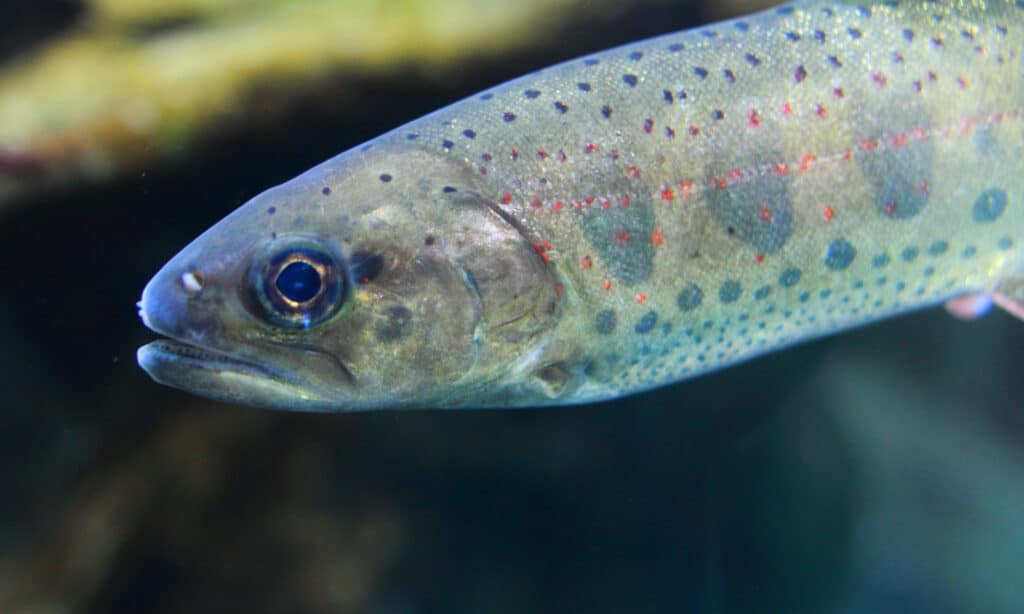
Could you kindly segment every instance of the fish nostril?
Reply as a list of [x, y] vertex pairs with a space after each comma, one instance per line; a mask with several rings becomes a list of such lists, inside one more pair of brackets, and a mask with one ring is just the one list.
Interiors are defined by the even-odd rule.
[[203, 288], [203, 277], [201, 271], [194, 270], [183, 273], [180, 277], [179, 282], [183, 290], [188, 297], [192, 298], [199, 295]]

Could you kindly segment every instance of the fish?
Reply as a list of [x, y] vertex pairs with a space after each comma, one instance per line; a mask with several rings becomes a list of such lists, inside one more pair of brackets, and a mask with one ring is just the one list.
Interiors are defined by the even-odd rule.
[[790, 345], [944, 302], [955, 316], [977, 318], [993, 304], [1024, 315], [1024, 154], [1022, 66], [1024, 3], [1017, 1], [799, 1], [752, 15], [657, 37], [575, 59], [489, 89], [353, 148], [248, 201], [176, 254], [145, 287], [138, 309], [145, 325], [164, 337], [138, 349], [138, 363], [158, 382], [222, 401], [288, 410], [340, 412], [375, 409], [525, 407], [576, 404], [612, 399], [701, 375]]

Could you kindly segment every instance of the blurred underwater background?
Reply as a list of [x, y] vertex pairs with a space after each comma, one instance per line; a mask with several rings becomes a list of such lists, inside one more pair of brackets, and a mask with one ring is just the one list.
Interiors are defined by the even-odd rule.
[[345, 415], [274, 413], [206, 401], [153, 383], [135, 364], [135, 348], [155, 337], [137, 320], [135, 302], [149, 277], [193, 237], [256, 193], [400, 124], [509, 78], [591, 51], [763, 8], [772, 2], [692, 0], [45, 0], [0, 5], [0, 260], [7, 272], [0, 288], [0, 367], [4, 380], [0, 444], [0, 612], [8, 614], [233, 612], [419, 614], [746, 612], [1024, 612], [1024, 325], [999, 311], [967, 324], [933, 309], [777, 353], [714, 374], [608, 404], [542, 410], [385, 412]]

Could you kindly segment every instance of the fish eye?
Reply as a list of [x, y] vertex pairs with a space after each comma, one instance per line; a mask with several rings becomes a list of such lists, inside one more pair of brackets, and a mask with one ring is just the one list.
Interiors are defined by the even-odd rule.
[[347, 288], [344, 262], [339, 255], [329, 248], [310, 239], [282, 246], [274, 246], [256, 259], [250, 271], [250, 286], [265, 316], [270, 322], [290, 328], [309, 328], [327, 320], [337, 312], [345, 301]]

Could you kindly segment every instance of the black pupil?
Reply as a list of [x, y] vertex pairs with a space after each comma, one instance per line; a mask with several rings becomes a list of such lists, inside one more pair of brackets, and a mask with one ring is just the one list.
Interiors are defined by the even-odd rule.
[[275, 282], [277, 288], [283, 296], [292, 301], [299, 303], [308, 301], [317, 295], [321, 288], [321, 280], [319, 274], [315, 268], [306, 262], [298, 261], [289, 264], [280, 271]]

